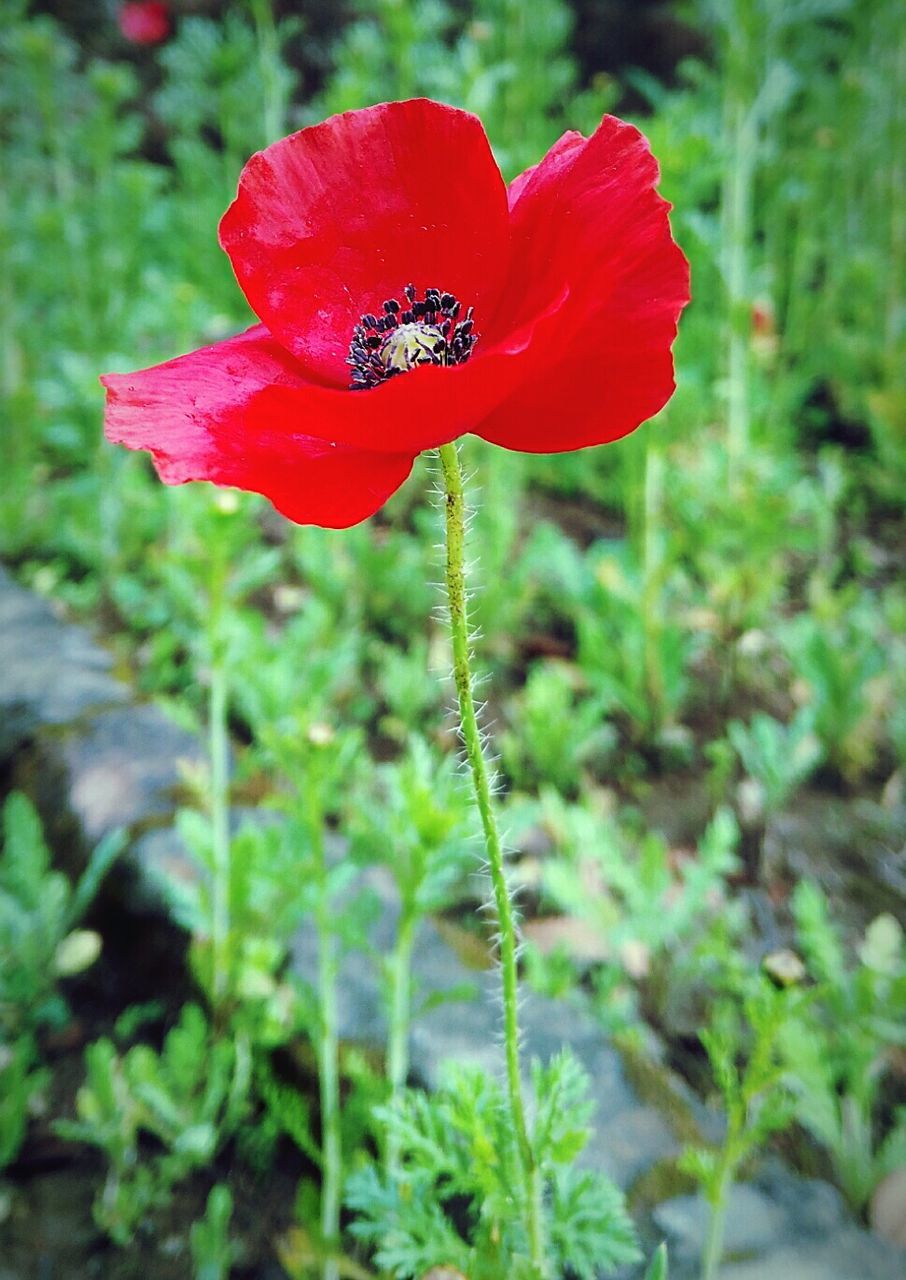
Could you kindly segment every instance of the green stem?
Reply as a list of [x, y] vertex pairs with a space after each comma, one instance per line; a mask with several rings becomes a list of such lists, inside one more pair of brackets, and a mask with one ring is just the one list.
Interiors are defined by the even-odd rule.
[[409, 1070], [409, 1052], [408, 1047], [411, 1007], [411, 961], [417, 922], [416, 913], [403, 911], [398, 930], [397, 937], [390, 964], [390, 1023], [388, 1045], [387, 1072], [392, 1098], [396, 1098], [405, 1085]]
[[731, 1180], [731, 1170], [725, 1166], [721, 1172], [717, 1186], [716, 1195], [711, 1205], [711, 1212], [708, 1230], [702, 1257], [702, 1280], [716, 1280], [723, 1253], [724, 1235], [728, 1193]]
[[212, 870], [212, 1003], [216, 1011], [221, 1009], [228, 992], [229, 980], [230, 885], [231, 869], [229, 822], [227, 699], [227, 677], [225, 661], [216, 635], [213, 645], [209, 698], [210, 806], [213, 863]]
[[465, 508], [462, 474], [456, 444], [446, 444], [438, 449], [445, 483], [446, 552], [446, 586], [449, 608], [454, 672], [461, 722], [461, 733], [481, 821], [496, 910], [499, 939], [504, 1017], [504, 1037], [509, 1110], [523, 1176], [525, 1213], [531, 1261], [537, 1280], [546, 1280], [548, 1270], [545, 1262], [541, 1211], [542, 1187], [528, 1135], [521, 1083], [517, 1002], [517, 944], [514, 914], [507, 882], [502, 848], [493, 811], [490, 786], [473, 697], [469, 652], [469, 637], [464, 566]]
[[752, 155], [756, 142], [750, 106], [737, 100], [731, 106], [731, 153], [725, 190], [727, 235], [725, 275], [729, 323], [728, 366], [728, 451], [733, 475], [747, 450], [749, 431], [749, 357], [750, 325], [748, 285], [753, 162]]
[[[340, 1209], [342, 1182], [342, 1155], [340, 1121], [339, 1050], [337, 999], [338, 958], [336, 938], [330, 909], [323, 815], [318, 780], [309, 776], [306, 812], [318, 885], [318, 901], [315, 917], [318, 940], [318, 969], [317, 982], [319, 1017], [317, 1045], [322, 1145], [321, 1232], [325, 1253], [321, 1268], [321, 1280], [339, 1280], [339, 1270], [335, 1255], [339, 1242]], [[316, 767], [315, 761], [309, 761], [309, 771]]]
[[662, 522], [664, 463], [663, 456], [652, 442], [649, 433], [646, 443], [644, 459], [644, 512], [642, 564], [643, 568], [643, 590], [642, 613], [644, 644], [644, 662], [645, 684], [652, 731], [657, 732], [663, 727], [665, 719], [665, 683], [660, 658], [662, 621], [664, 613], [660, 597], [663, 578], [663, 560], [664, 556]]
[[[416, 913], [404, 904], [397, 932], [396, 942], [390, 960], [389, 978], [390, 982], [390, 1011], [387, 1059], [387, 1074], [391, 1090], [390, 1105], [396, 1106], [409, 1074], [409, 1037], [411, 1017], [411, 962], [418, 918]], [[387, 1167], [392, 1171], [398, 1162], [398, 1146], [392, 1136], [387, 1145]]]

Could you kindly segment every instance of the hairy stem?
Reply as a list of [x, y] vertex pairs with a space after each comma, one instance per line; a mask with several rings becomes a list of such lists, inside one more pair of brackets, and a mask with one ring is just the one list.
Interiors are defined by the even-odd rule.
[[439, 449], [445, 487], [446, 557], [446, 582], [452, 643], [454, 676], [460, 713], [461, 733], [481, 821], [498, 925], [504, 1018], [504, 1038], [509, 1109], [523, 1176], [526, 1226], [533, 1269], [538, 1280], [546, 1280], [548, 1270], [545, 1261], [542, 1225], [541, 1184], [528, 1135], [520, 1070], [517, 1000], [517, 942], [513, 908], [506, 876], [503, 853], [493, 809], [487, 765], [484, 756], [472, 688], [464, 563], [465, 507], [462, 473], [456, 444], [446, 444]]

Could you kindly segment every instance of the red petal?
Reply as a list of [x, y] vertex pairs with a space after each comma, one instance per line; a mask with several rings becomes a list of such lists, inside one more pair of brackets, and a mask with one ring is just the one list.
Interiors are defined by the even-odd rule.
[[349, 372], [345, 364], [353, 328], [365, 312], [380, 313], [383, 300], [400, 296], [406, 283], [450, 291], [480, 316], [493, 312], [509, 260], [506, 190], [479, 120], [471, 114], [425, 100], [380, 105], [340, 115], [281, 140], [251, 158], [241, 176], [237, 197], [221, 221], [220, 239], [251, 306], [279, 341], [295, 354], [313, 377], [330, 385], [348, 386]]
[[489, 441], [524, 451], [562, 451], [606, 442], [627, 434], [662, 407], [674, 389], [671, 348], [679, 315], [689, 298], [688, 264], [671, 235], [667, 215], [670, 207], [655, 191], [659, 170], [643, 136], [634, 127], [607, 116], [589, 140], [566, 134], [537, 166], [516, 180], [511, 189], [513, 260], [520, 267], [507, 286], [509, 316], [495, 318], [495, 326], [532, 316], [562, 281], [569, 283], [569, 294], [552, 335], [534, 347], [531, 378], [477, 429]]
[[577, 147], [583, 146], [587, 140], [582, 134], [574, 130], [570, 130], [563, 134], [552, 146], [539, 163], [530, 167], [511, 181], [508, 187], [508, 202], [510, 210], [513, 209], [529, 182], [537, 172], [541, 165], [550, 164], [553, 158], [567, 153]]
[[667, 342], [652, 342], [649, 347], [619, 356], [612, 352], [606, 366], [606, 376], [602, 376], [603, 363], [585, 354], [567, 356], [552, 369], [528, 381], [478, 428], [476, 433], [489, 442], [520, 452], [555, 453], [608, 443], [629, 434], [664, 406], [675, 389], [672, 357]]
[[[315, 418], [304, 415], [306, 384], [296, 363], [261, 325], [234, 338], [135, 374], [108, 375], [101, 379], [108, 392], [104, 431], [111, 441], [150, 451], [160, 478], [171, 485], [200, 479], [262, 493], [290, 520], [337, 528], [352, 525], [372, 515], [406, 479], [412, 467], [413, 454], [366, 451], [302, 432], [313, 429]], [[315, 396], [355, 397], [312, 387]]]

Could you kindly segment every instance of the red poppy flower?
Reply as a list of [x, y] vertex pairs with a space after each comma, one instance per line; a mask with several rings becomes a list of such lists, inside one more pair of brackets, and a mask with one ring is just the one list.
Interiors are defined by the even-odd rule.
[[170, 29], [169, 6], [165, 3], [148, 0], [142, 2], [123, 3], [118, 12], [118, 23], [120, 31], [125, 39], [135, 44], [148, 45], [161, 42], [168, 36]]
[[601, 444], [628, 434], [665, 404], [674, 387], [671, 346], [688, 292], [688, 265], [669, 233], [668, 206], [654, 191], [659, 171], [643, 136], [632, 126], [607, 116], [591, 138], [566, 133], [541, 162], [505, 187], [479, 120], [470, 114], [425, 99], [349, 112], [285, 138], [252, 157], [241, 175], [237, 197], [221, 221], [220, 242], [260, 323], [236, 337], [141, 372], [106, 376], [108, 439], [150, 452], [165, 483], [206, 480], [260, 492], [293, 521], [342, 528], [370, 516], [404, 482], [418, 453], [470, 432], [512, 450], [554, 452]]

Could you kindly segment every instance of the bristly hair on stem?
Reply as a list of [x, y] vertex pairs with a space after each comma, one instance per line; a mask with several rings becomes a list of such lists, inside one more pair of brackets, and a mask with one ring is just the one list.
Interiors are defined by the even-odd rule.
[[465, 547], [466, 529], [463, 475], [456, 444], [442, 445], [439, 454], [445, 484], [444, 505], [446, 534], [446, 585], [449, 608], [454, 677], [460, 712], [460, 732], [470, 772], [483, 831], [500, 940], [498, 951], [500, 964], [508, 1108], [521, 1174], [524, 1223], [529, 1243], [529, 1253], [535, 1280], [547, 1280], [550, 1273], [546, 1258], [541, 1181], [527, 1127], [520, 1063], [520, 1039], [518, 1017], [517, 940], [515, 916], [505, 870], [504, 857], [492, 805], [492, 793], [474, 699], [470, 659], [471, 642], [465, 582]]
[[[393, 1167], [362, 1166], [347, 1181], [347, 1204], [355, 1213], [350, 1232], [373, 1246], [375, 1265], [403, 1280], [412, 1280], [442, 1266], [479, 1280], [519, 1275], [520, 1280], [549, 1280], [568, 1271], [580, 1280], [594, 1280], [604, 1270], [640, 1259], [621, 1192], [603, 1175], [574, 1169], [574, 1161], [587, 1140], [590, 1109], [587, 1075], [573, 1056], [565, 1051], [545, 1065], [532, 1063], [532, 1125], [528, 1127], [524, 1095], [517, 973], [520, 948], [514, 896], [507, 882], [504, 848], [496, 823], [493, 799], [501, 778], [489, 766], [486, 731], [480, 727], [470, 663], [474, 635], [469, 628], [465, 566], [465, 499], [457, 447], [453, 443], [439, 449], [445, 484], [441, 503], [446, 525], [446, 589], [462, 752], [460, 766], [468, 772], [483, 834], [474, 870], [491, 884], [484, 910], [492, 917], [500, 1018], [498, 1029], [505, 1067], [503, 1081], [475, 1068], [454, 1068], [436, 1093], [397, 1088], [392, 1103], [376, 1113], [385, 1130]], [[447, 1215], [445, 1204], [453, 1196], [469, 1203], [471, 1229], [466, 1239]]]

